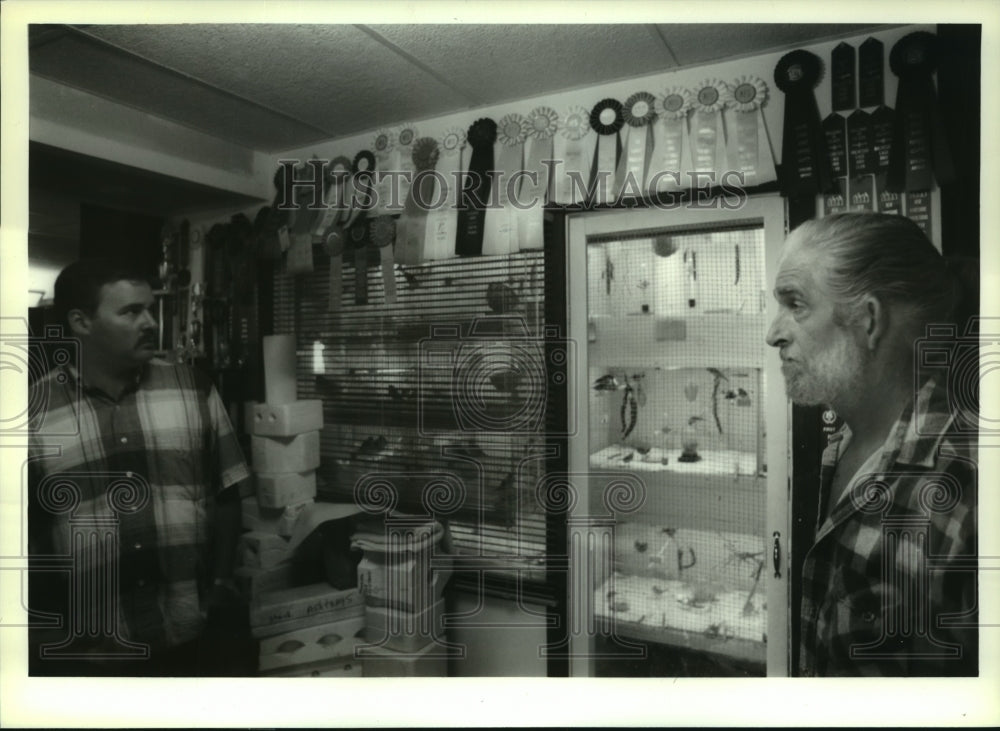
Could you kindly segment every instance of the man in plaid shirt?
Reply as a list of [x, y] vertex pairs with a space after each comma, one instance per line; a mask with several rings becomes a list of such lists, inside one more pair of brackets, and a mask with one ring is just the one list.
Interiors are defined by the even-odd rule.
[[[805, 676], [883, 675], [973, 675], [977, 674], [976, 587], [977, 413], [952, 391], [947, 355], [960, 346], [952, 329], [928, 338], [928, 324], [951, 321], [960, 292], [942, 257], [914, 223], [902, 217], [873, 214], [842, 214], [806, 222], [787, 239], [774, 286], [779, 311], [767, 335], [768, 344], [779, 349], [788, 397], [797, 404], [831, 406], [846, 422], [832, 437], [823, 455], [815, 532], [803, 563], [799, 673]], [[973, 377], [978, 377], [978, 358], [973, 358]], [[932, 348], [936, 358], [919, 357]]]
[[240, 486], [250, 475], [220, 397], [207, 377], [191, 368], [154, 359], [157, 336], [153, 293], [141, 274], [113, 261], [83, 260], [64, 269], [55, 284], [55, 306], [61, 321], [80, 342], [79, 364], [60, 363], [34, 386], [33, 392], [46, 398], [34, 422], [29, 451], [29, 540], [37, 563], [48, 557], [73, 556], [71, 575], [34, 572], [31, 595], [32, 609], [47, 609], [64, 619], [62, 630], [33, 633], [31, 670], [39, 674], [192, 675], [211, 673], [210, 664], [220, 658], [205, 643], [206, 620], [239, 602], [232, 579], [240, 527]]

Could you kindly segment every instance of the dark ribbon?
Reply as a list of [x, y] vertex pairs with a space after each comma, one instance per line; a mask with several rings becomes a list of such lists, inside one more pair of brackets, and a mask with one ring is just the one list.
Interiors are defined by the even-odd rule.
[[368, 302], [368, 285], [367, 278], [369, 233], [370, 221], [362, 214], [349, 229], [350, 245], [354, 255], [355, 277], [355, 304], [365, 306]]
[[[619, 133], [625, 124], [622, 105], [619, 101], [609, 98], [599, 102], [592, 108], [589, 121], [592, 129], [601, 137], [615, 136], [615, 153], [613, 170], [607, 171], [611, 174], [605, 178], [606, 189], [609, 195], [613, 183], [612, 179], [621, 159], [622, 151], [621, 137]], [[599, 137], [595, 147], [588, 185], [589, 196], [592, 200], [597, 192], [596, 187], [602, 141]], [[602, 123], [600, 118], [603, 112], [609, 109], [614, 112], [616, 118], [609, 124]]]
[[861, 46], [859, 50], [859, 107], [874, 107], [881, 106], [884, 102], [884, 45], [875, 38], [868, 38]]
[[842, 42], [833, 49], [831, 56], [831, 92], [832, 108], [835, 112], [840, 111], [852, 110], [855, 106], [856, 66], [855, 50], [853, 46]]
[[888, 190], [899, 191], [929, 190], [935, 178], [940, 186], [953, 182], [955, 174], [933, 81], [932, 74], [937, 64], [937, 40], [935, 35], [922, 31], [909, 34], [896, 43], [890, 54], [890, 68], [899, 78], [895, 110], [895, 120], [887, 182]]
[[782, 161], [780, 166], [779, 179], [782, 194], [787, 197], [815, 196], [818, 192], [830, 192], [833, 187], [814, 90], [821, 74], [822, 64], [817, 56], [807, 51], [797, 50], [787, 54], [779, 60], [774, 75], [776, 86], [786, 94], [782, 148]]
[[456, 252], [457, 256], [476, 256], [482, 253], [484, 231], [485, 207], [489, 200], [491, 191], [491, 179], [490, 172], [494, 166], [493, 148], [497, 137], [497, 123], [490, 118], [480, 118], [470, 127], [467, 134], [467, 142], [472, 148], [469, 166], [469, 176], [462, 188], [460, 206], [457, 219]]

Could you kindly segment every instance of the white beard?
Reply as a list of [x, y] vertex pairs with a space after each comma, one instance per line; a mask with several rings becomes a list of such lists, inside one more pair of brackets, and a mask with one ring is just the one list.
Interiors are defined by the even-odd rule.
[[832, 405], [854, 397], [861, 392], [861, 387], [870, 358], [867, 351], [856, 343], [845, 331], [838, 329], [827, 348], [814, 356], [806, 363], [800, 361], [786, 362], [782, 366], [788, 398], [798, 405]]

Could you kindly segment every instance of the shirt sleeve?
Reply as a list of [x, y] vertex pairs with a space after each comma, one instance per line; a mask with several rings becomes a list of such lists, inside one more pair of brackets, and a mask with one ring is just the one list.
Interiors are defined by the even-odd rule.
[[250, 472], [239, 444], [238, 439], [221, 399], [215, 387], [211, 386], [206, 397], [210, 422], [209, 426], [214, 436], [216, 481], [217, 491], [221, 491], [250, 479]]

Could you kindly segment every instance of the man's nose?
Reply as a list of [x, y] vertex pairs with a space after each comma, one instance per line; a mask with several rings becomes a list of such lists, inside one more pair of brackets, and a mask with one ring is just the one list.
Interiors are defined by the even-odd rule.
[[775, 347], [781, 347], [788, 341], [784, 327], [783, 317], [780, 312], [775, 317], [771, 323], [765, 338], [766, 343], [770, 346]]
[[157, 329], [157, 322], [151, 310], [144, 310], [142, 320], [140, 324], [141, 329], [145, 330], [150, 329]]

